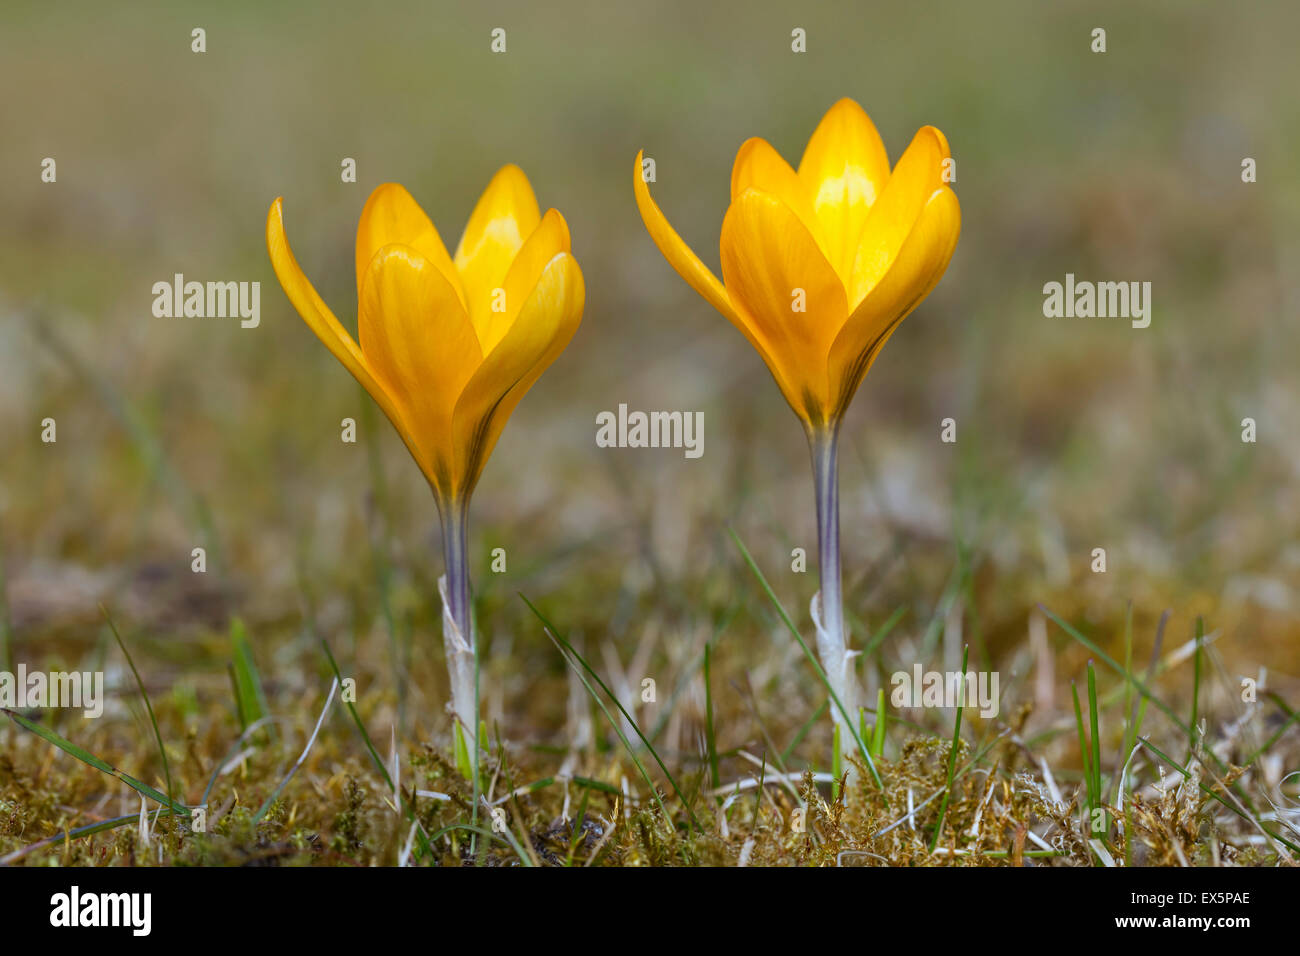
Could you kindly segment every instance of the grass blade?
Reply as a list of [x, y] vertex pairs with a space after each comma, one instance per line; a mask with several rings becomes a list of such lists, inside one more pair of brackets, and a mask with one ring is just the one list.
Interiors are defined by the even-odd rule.
[[703, 672], [706, 696], [706, 742], [710, 771], [711, 787], [716, 790], [721, 784], [713, 718], [713, 706], [710, 673], [711, 651], [710, 645], [706, 644], [704, 649]]
[[859, 664], [869, 659], [885, 638], [905, 615], [907, 611], [907, 605], [900, 605], [893, 611], [889, 617], [877, 630], [868, 641], [859, 657]]
[[228, 749], [224, 757], [216, 763], [197, 807], [208, 807], [210, 796], [223, 770], [235, 757], [251, 733], [256, 730], [261, 724], [244, 729]]
[[1093, 775], [1091, 765], [1091, 747], [1088, 740], [1083, 719], [1078, 693], [1077, 685], [1072, 679], [1071, 688], [1080, 754], [1083, 767], [1082, 772], [1086, 793], [1087, 808], [1090, 816], [1096, 801], [1093, 791]]
[[[960, 732], [965, 696], [963, 692], [958, 698], [954, 728], [946, 775], [946, 785], [940, 805], [934, 835], [930, 848], [931, 854], [935, 851], [941, 837], [947, 807], [950, 799], [960, 742]], [[970, 645], [966, 645], [963, 650], [962, 673], [966, 673]]]
[[799, 729], [790, 743], [780, 755], [780, 762], [783, 763], [789, 760], [794, 751], [803, 740], [811, 729], [822, 717], [827, 711], [830, 703], [828, 699], [822, 703]]
[[[0, 866], [8, 866], [35, 852], [55, 844], [114, 829], [123, 825], [139, 821], [139, 813], [132, 813], [123, 816], [81, 826], [72, 830], [56, 834], [14, 851], [0, 859]], [[158, 811], [159, 816], [174, 816], [173, 811], [165, 808]]]
[[59, 749], [92, 767], [118, 779], [141, 795], [153, 800], [177, 814], [189, 817], [190, 813], [189, 809], [152, 787], [114, 767], [77, 745], [67, 740], [51, 729], [41, 725], [12, 710], [0, 707], [1, 711], [25, 729], [35, 734]]
[[167, 790], [167, 795], [170, 801], [175, 793], [170, 772], [168, 759], [157, 720], [143, 682], [130, 654], [114, 622], [105, 606], [101, 604], [100, 609], [118, 645], [127, 661], [138, 687], [149, 717], [162, 761]]
[[885, 696], [883, 687], [878, 689], [876, 712], [876, 721], [873, 731], [871, 746], [873, 756], [879, 758], [883, 753], [886, 729], [887, 715], [885, 708]]
[[260, 822], [305, 761], [319, 734], [331, 707], [340, 682], [336, 677], [332, 683], [324, 706], [313, 731], [300, 755], [281, 782], [267, 798], [252, 820], [254, 825]]
[[233, 671], [241, 722], [245, 726], [255, 723], [268, 715], [269, 710], [265, 693], [252, 653], [245, 626], [240, 618], [235, 618], [231, 625], [231, 638], [233, 662]]
[[509, 828], [504, 829], [500, 834], [472, 824], [459, 823], [449, 825], [438, 830], [429, 836], [429, 840], [435, 840], [448, 833], [456, 831], [466, 831], [482, 837], [509, 845], [515, 852], [523, 866], [530, 867], [535, 866], [531, 856], [527, 853]]
[[1091, 762], [1093, 778], [1092, 791], [1097, 805], [1100, 805], [1103, 791], [1101, 784], [1101, 768], [1099, 722], [1095, 672], [1093, 663], [1090, 659], [1087, 664], [1087, 683], [1089, 704], [1090, 734], [1092, 751]]
[[[1280, 835], [1276, 832], [1265, 827], [1260, 820], [1231, 803], [1200, 780], [1196, 780], [1198, 787], [1209, 796], [1238, 816], [1255, 824], [1262, 831], [1286, 846], [1294, 852], [1300, 853], [1300, 847]], [[1181, 766], [1153, 744], [1146, 738], [1139, 738], [1138, 742], [1153, 752], [1188, 781], [1192, 778], [1189, 771]]]
[[1188, 727], [1178, 715], [1152, 692], [1147, 684], [1129, 673], [1099, 646], [1053, 612], [1042, 605], [1038, 605], [1040, 610], [1074, 639], [1092, 651], [1094, 655], [1119, 675], [1125, 677], [1141, 695], [1152, 703], [1173, 722], [1175, 726], [1185, 734], [1189, 732]]
[[[1057, 615], [1040, 604], [1039, 608], [1070, 636], [1088, 648], [1114, 671], [1127, 679], [1143, 696], [1143, 704], [1149, 699], [1184, 734], [1190, 736], [1191, 730], [1171, 708], [1153, 694], [1148, 685], [1127, 672], [1097, 645]], [[1252, 813], [1246, 817], [1267, 833], [1294, 850], [1295, 846], [1263, 826], [1252, 803], [1238, 781], [1228, 786]], [[1205, 749], [1204, 753], [1216, 766], [1220, 773], [1228, 773], [1228, 765], [1211, 749]], [[1231, 806], [1216, 795], [1227, 806]]]
[[1185, 764], [1189, 765], [1196, 748], [1198, 715], [1199, 711], [1199, 698], [1202, 668], [1202, 643], [1204, 636], [1203, 617], [1198, 616], [1196, 622], [1194, 658], [1194, 666], [1193, 689], [1189, 727], [1188, 752]]
[[1247, 757], [1243, 762], [1243, 766], [1250, 766], [1264, 753], [1294, 724], [1300, 719], [1300, 710], [1293, 711], [1275, 694], [1268, 694], [1288, 717], [1269, 738], [1266, 742]]
[[[741, 539], [732, 528], [728, 527], [728, 532], [739, 549], [787, 628], [798, 642], [854, 736], [860, 752], [877, 787], [884, 798], [884, 787], [868, 748], [858, 733], [852, 730], [855, 721], [832, 688], [825, 672], [795, 626]], [[884, 804], [888, 806], [887, 797]]]
[[[520, 597], [538, 618], [551, 638], [562, 646], [596, 682], [604, 693], [611, 699], [649, 751], [685, 808], [692, 825], [697, 829], [703, 830], [678, 784], [644, 734], [636, 721], [585, 660], [559, 632], [556, 628], [521, 592]], [[626, 737], [600, 698], [590, 686], [580, 671], [579, 676], [611, 723], [651, 790], [664, 813], [666, 819], [670, 819], [657, 791]]]
[[[394, 795], [396, 803], [401, 805], [408, 819], [414, 824], [418, 824], [418, 820], [409, 802], [400, 799], [397, 788], [357, 712], [353, 702], [344, 697], [344, 703], [378, 772]], [[340, 669], [326, 641], [322, 639], [321, 644], [336, 680], [341, 686], [343, 681]], [[431, 859], [434, 857], [430, 839], [421, 827], [417, 827], [417, 836], [421, 851]]]
[[[344, 703], [350, 713], [377, 770], [389, 788], [395, 792], [395, 786], [384, 762], [380, 757], [352, 702], [345, 699]], [[321, 644], [336, 679], [341, 683], [343, 679], [338, 665], [327, 643], [322, 639]]]

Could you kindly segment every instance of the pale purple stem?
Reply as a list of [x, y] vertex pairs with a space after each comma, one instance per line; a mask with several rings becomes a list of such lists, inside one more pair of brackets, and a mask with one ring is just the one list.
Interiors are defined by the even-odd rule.
[[807, 429], [812, 461], [815, 487], [819, 544], [820, 606], [814, 605], [814, 618], [820, 612], [820, 620], [816, 620], [818, 654], [831, 689], [844, 708], [831, 704], [832, 718], [840, 730], [840, 748], [842, 753], [849, 753], [854, 736], [853, 720], [857, 717], [858, 704], [855, 679], [844, 624], [840, 552], [837, 460], [838, 426], [838, 422]]

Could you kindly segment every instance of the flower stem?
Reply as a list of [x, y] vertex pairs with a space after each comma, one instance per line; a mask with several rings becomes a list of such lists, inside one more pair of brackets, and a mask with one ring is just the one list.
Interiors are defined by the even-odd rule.
[[857, 684], [844, 626], [841, 581], [837, 461], [838, 421], [826, 425], [809, 427], [808, 432], [815, 486], [819, 547], [820, 592], [811, 607], [817, 634], [818, 651], [830, 688], [843, 704], [843, 712], [837, 707], [831, 706], [833, 719], [839, 730], [840, 747], [847, 753], [851, 748], [849, 742], [855, 740], [855, 729], [852, 723], [858, 713]]
[[471, 647], [473, 643], [470, 627], [470, 585], [468, 571], [468, 503], [452, 502], [446, 509], [443, 540], [450, 614]]
[[445, 649], [452, 696], [452, 708], [472, 757], [476, 749], [472, 744], [477, 738], [477, 704], [475, 656], [476, 652], [468, 569], [468, 499], [439, 502], [443, 525], [443, 541], [446, 575], [440, 583], [444, 605], [443, 624]]

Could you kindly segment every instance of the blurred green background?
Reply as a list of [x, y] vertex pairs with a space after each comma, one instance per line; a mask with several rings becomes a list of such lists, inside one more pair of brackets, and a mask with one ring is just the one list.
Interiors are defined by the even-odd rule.
[[[8, 613], [17, 658], [72, 657], [96, 641], [102, 600], [148, 645], [147, 669], [165, 683], [225, 677], [203, 642], [243, 615], [269, 672], [291, 690], [319, 685], [313, 637], [335, 640], [382, 676], [408, 675], [409, 709], [426, 728], [439, 723], [444, 692], [433, 583], [441, 567], [436, 510], [421, 477], [381, 415], [293, 312], [271, 272], [263, 239], [267, 206], [282, 194], [289, 237], [305, 270], [345, 324], [355, 329], [353, 234], [368, 191], [390, 179], [409, 187], [452, 248], [482, 187], [506, 161], [525, 169], [543, 206], [563, 211], [589, 288], [586, 315], [575, 341], [515, 412], [475, 495], [471, 543], [488, 655], [487, 708], [518, 736], [558, 730], [564, 697], [532, 693], [564, 667], [514, 592], [538, 600], [611, 668], [682, 655], [737, 605], [756, 608], [728, 630], [719, 666], [788, 687], [788, 720], [804, 719], [811, 679], [774, 626], [723, 529], [734, 526], [804, 626], [816, 576], [789, 573], [791, 548], [816, 549], [805, 439], [754, 351], [668, 268], [642, 226], [632, 198], [633, 157], [641, 147], [657, 160], [656, 199], [679, 231], [713, 269], [733, 156], [747, 136], [763, 135], [794, 163], [826, 108], [850, 95], [872, 115], [894, 160], [923, 123], [943, 129], [957, 159], [964, 234], [945, 280], [893, 338], [859, 393], [846, 425], [841, 479], [847, 592], [857, 645], [898, 606], [907, 613], [884, 647], [892, 662], [938, 654], [927, 624], [949, 611], [958, 575], [968, 631], [985, 659], [1017, 661], [1036, 602], [1110, 634], [1132, 600], [1142, 637], [1166, 606], [1179, 643], [1203, 613], [1242, 674], [1268, 667], [1282, 687], [1297, 674], [1300, 497], [1296, 362], [1300, 211], [1297, 6], [1285, 3], [553, 3], [6, 4], [0, 18], [0, 224], [0, 509]], [[1145, 331], [1120, 320], [1043, 318], [1041, 287], [1070, 271], [1081, 279], [1151, 281], [1155, 316]], [[619, 405], [705, 412], [705, 454], [596, 448], [595, 416]], [[151, 285], [180, 271], [188, 279], [261, 281], [261, 327], [245, 331], [233, 320], [153, 317]], [[209, 573], [190, 573], [192, 547], [209, 547]], [[492, 547], [508, 549], [508, 573], [487, 573]], [[362, 423], [356, 446], [339, 441], [339, 421]], [[938, 441], [942, 418], [958, 420], [957, 445]], [[1107, 548], [1108, 573], [1089, 572], [1092, 548]], [[57, 419], [57, 445], [39, 441], [43, 417]], [[507, 30], [507, 54], [489, 52], [492, 28]], [[340, 182], [342, 158], [357, 160], [358, 184]], [[1239, 440], [1245, 416], [1258, 421], [1258, 444]], [[1258, 183], [1241, 182], [1242, 157], [1258, 161]], [[1090, 52], [1092, 28], [1107, 29], [1107, 53]], [[57, 159], [57, 184], [40, 182], [45, 156]], [[192, 28], [206, 29], [207, 53], [190, 52]], [[793, 28], [807, 30], [807, 53], [790, 52]]]

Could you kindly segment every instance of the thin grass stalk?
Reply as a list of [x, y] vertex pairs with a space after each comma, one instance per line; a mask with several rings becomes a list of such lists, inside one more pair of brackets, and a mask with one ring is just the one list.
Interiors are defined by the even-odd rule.
[[826, 671], [795, 626], [743, 542], [732, 528], [728, 528], [728, 532], [752, 572], [775, 609], [782, 622], [803, 651], [823, 685], [831, 696], [831, 700], [850, 729], [852, 738], [868, 769], [886, 807], [889, 803], [881, 779], [866, 743], [853, 727], [849, 712], [827, 678]]
[[111, 632], [128, 663], [146, 708], [161, 758], [166, 784], [166, 794], [169, 801], [174, 802], [174, 789], [167, 754], [158, 723], [144, 684], [112, 618], [104, 605], [100, 603], [100, 610]]
[[[932, 853], [936, 852], [941, 838], [947, 809], [951, 799], [956, 767], [956, 761], [960, 748], [960, 735], [965, 695], [958, 695], [957, 704], [951, 748], [949, 754], [946, 777], [946, 782], [930, 849]], [[962, 672], [965, 673], [968, 664], [969, 644], [963, 649]]]

